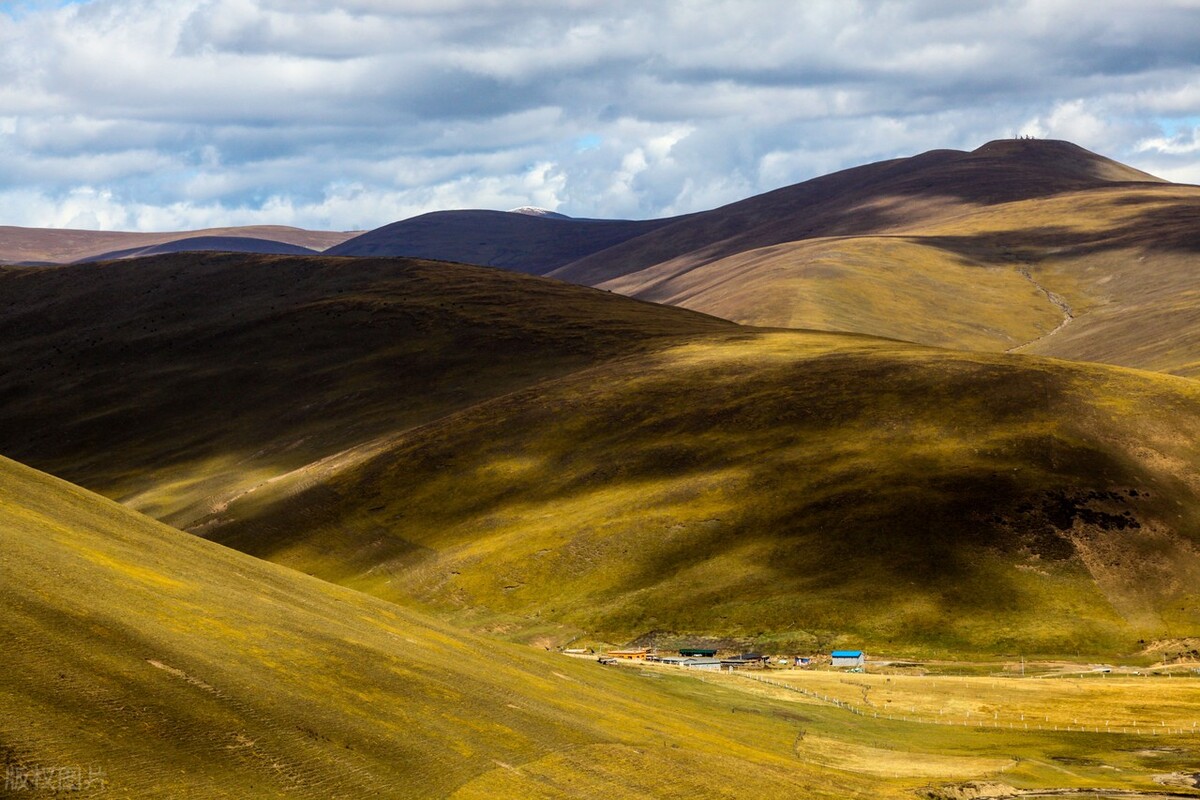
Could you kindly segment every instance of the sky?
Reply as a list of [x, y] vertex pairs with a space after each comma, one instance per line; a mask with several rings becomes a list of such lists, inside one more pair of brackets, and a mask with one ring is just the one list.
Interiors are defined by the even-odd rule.
[[336, 230], [367, 229], [436, 209], [538, 206], [580, 217], [652, 218], [706, 209], [843, 168], [938, 148], [973, 149], [992, 139], [1022, 135], [1065, 139], [1173, 181], [1200, 183], [1200, 0], [910, 0], [676, 0], [341, 0], [0, 0], [0, 225], [126, 230], [184, 230], [230, 225], [277, 224]]

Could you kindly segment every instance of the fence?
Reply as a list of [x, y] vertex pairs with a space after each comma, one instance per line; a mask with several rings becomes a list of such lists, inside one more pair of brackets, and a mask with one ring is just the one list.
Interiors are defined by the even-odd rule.
[[1165, 720], [1158, 725], [1133, 726], [1089, 725], [1054, 725], [1037, 723], [1031, 725], [1021, 714], [1022, 720], [1005, 722], [998, 719], [998, 711], [991, 721], [984, 718], [973, 721], [969, 719], [935, 719], [892, 715], [869, 709], [798, 686], [756, 675], [739, 674], [738, 677], [798, 693], [861, 717], [919, 724], [949, 725], [970, 728], [983, 728], [1015, 730], [1146, 735], [1200, 735], [1200, 723], [1194, 722], [1191, 728], [1166, 726]]

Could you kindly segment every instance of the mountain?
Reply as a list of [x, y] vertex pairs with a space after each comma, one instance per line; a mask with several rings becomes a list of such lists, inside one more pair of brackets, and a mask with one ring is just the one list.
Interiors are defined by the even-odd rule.
[[1200, 187], [1172, 185], [1062, 141], [994, 141], [972, 152], [940, 151], [840, 172], [697, 215], [550, 272], [552, 276], [752, 324], [867, 333], [940, 346], [998, 352], [1008, 349], [1200, 376], [1200, 312], [1187, 300], [1200, 251]]
[[509, 213], [515, 213], [538, 217], [547, 217], [561, 219], [569, 219], [569, 216], [540, 207], [530, 206], [522, 206], [513, 209], [509, 209]]
[[98, 259], [116, 251], [132, 250], [194, 237], [233, 237], [259, 239], [304, 247], [321, 252], [358, 234], [352, 233], [313, 231], [284, 226], [262, 225], [207, 229], [188, 232], [147, 233], [25, 228], [0, 226], [0, 264], [18, 264], [23, 263], [56, 264]]
[[935, 150], [920, 155], [856, 167], [763, 194], [678, 221], [649, 236], [556, 270], [555, 277], [592, 286], [669, 262], [681, 272], [725, 257], [772, 245], [815, 238], [876, 235], [925, 220], [960, 214], [965, 210], [1029, 200], [1128, 183], [1162, 184], [1162, 180], [1122, 165], [1067, 142], [1026, 140], [993, 141], [973, 151]]
[[302, 466], [544, 379], [706, 331], [735, 329], [731, 323], [687, 311], [628, 300], [610, 293], [489, 269], [406, 260], [179, 253], [128, 261], [38, 268], [0, 267], [0, 427], [0, 452], [180, 525], [207, 513], [210, 505]]
[[513, 212], [473, 210], [435, 212], [394, 223], [366, 233], [329, 249], [326, 254], [338, 256], [400, 256], [435, 259], [497, 267], [532, 274], [543, 274], [590, 254], [598, 252], [664, 226], [669, 220], [636, 221], [575, 219], [556, 214], [529, 214], [519, 209]]
[[802, 717], [781, 703], [678, 677], [649, 681], [632, 672], [472, 636], [424, 615], [255, 559], [171, 529], [71, 485], [0, 457], [0, 639], [5, 661], [0, 677], [0, 748], [7, 797], [77, 791], [134, 798], [532, 797], [593, 796], [611, 785], [625, 788], [618, 796], [736, 795], [713, 787], [810, 797], [906, 797], [906, 788], [854, 773], [834, 773], [793, 753], [798, 719], [818, 728], [818, 741], [844, 727], [840, 720]]
[[148, 246], [115, 251], [88, 258], [87, 261], [99, 261], [130, 258], [135, 258], [172, 253], [213, 251], [289, 255], [316, 255], [317, 251], [305, 247], [272, 240], [239, 236], [194, 236]]
[[614, 291], [649, 301], [685, 307], [746, 324], [863, 333], [945, 347], [992, 352], [1013, 350], [1196, 376], [1200, 374], [1200, 312], [1188, 298], [1199, 247], [1200, 187], [1175, 185], [1062, 140], [994, 140], [973, 151], [940, 150], [844, 170], [715, 209], [678, 218], [640, 222], [557, 219], [505, 212], [453, 211], [425, 215], [370, 232], [329, 251], [341, 255], [409, 255], [514, 269]]
[[513, 638], [559, 642], [578, 635], [622, 642], [657, 630], [810, 648], [841, 641], [924, 652], [1129, 653], [1148, 637], [1194, 635], [1200, 626], [1198, 528], [1200, 392], [1192, 380], [1021, 355], [959, 353], [865, 336], [747, 328], [696, 313], [508, 271], [408, 260], [177, 253], [130, 262], [0, 270], [0, 449], [152, 515], [260, 557]]

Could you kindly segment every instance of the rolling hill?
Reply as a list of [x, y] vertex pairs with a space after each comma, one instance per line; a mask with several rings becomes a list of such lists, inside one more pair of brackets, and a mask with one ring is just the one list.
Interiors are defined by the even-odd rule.
[[87, 258], [86, 261], [101, 261], [143, 257], [162, 254], [212, 251], [288, 255], [316, 255], [317, 251], [306, 247], [273, 240], [241, 236], [194, 236], [147, 246], [115, 251]]
[[506, 212], [479, 210], [435, 212], [397, 222], [363, 234], [329, 249], [326, 254], [340, 256], [397, 256], [427, 258], [503, 268], [531, 274], [544, 274], [571, 262], [668, 225], [672, 220], [633, 221], [577, 219], [560, 215], [532, 214], [524, 211]]
[[845, 170], [707, 211], [678, 218], [638, 222], [530, 218], [503, 212], [450, 211], [420, 216], [370, 232], [329, 251], [341, 255], [408, 255], [515, 269], [692, 309], [746, 324], [863, 333], [958, 349], [1000, 352], [1012, 349], [1192, 376], [1200, 375], [1200, 322], [1190, 297], [1197, 260], [1200, 188], [1175, 185], [1067, 142], [1048, 140], [997, 140], [972, 151], [939, 150]]
[[208, 229], [186, 232], [143, 233], [60, 229], [46, 229], [0, 226], [0, 264], [58, 264], [97, 259], [116, 251], [134, 250], [196, 237], [231, 237], [260, 239], [322, 251], [355, 236], [355, 232], [330, 232], [305, 230], [287, 226], [262, 225]]
[[1163, 184], [1161, 180], [1064, 141], [1007, 140], [990, 142], [973, 151], [936, 150], [914, 156], [851, 168], [688, 217], [645, 237], [555, 270], [554, 277], [593, 286], [670, 262], [681, 272], [728, 256], [772, 245], [821, 237], [876, 235], [918, 222], [960, 215], [964, 210], [1030, 200], [1121, 184]]
[[1200, 391], [1189, 379], [1015, 355], [959, 353], [858, 335], [743, 328], [712, 317], [517, 273], [413, 260], [180, 254], [128, 262], [0, 271], [0, 334], [8, 344], [0, 362], [0, 449], [164, 520], [261, 557], [514, 638], [552, 643], [580, 635], [618, 642], [646, 635], [713, 636], [807, 648], [843, 642], [927, 652], [1130, 653], [1146, 638], [1194, 635], [1200, 626], [1197, 498]]
[[845, 171], [706, 212], [555, 270], [550, 275], [649, 300], [687, 307], [748, 324], [859, 332], [960, 349], [1002, 351], [1010, 349], [1195, 376], [1200, 374], [1200, 322], [1191, 299], [1200, 246], [1200, 188], [1166, 183], [1063, 141], [994, 141], [972, 152], [940, 151]]
[[229, 497], [297, 468], [435, 419], [478, 402], [609, 358], [653, 348], [661, 342], [735, 326], [700, 314], [629, 300], [612, 294], [496, 270], [418, 261], [184, 253], [102, 264], [0, 269], [0, 334], [7, 344], [0, 356], [0, 452], [110, 496], [173, 524], [186, 524]]
[[959, 354], [861, 337], [808, 332], [728, 332], [611, 362], [468, 409], [401, 436], [371, 457], [339, 469], [302, 471], [236, 500], [198, 525], [205, 535], [240, 549], [402, 603], [418, 602], [465, 625], [528, 640], [560, 641], [581, 635], [609, 641], [722, 637], [786, 651], [847, 645], [920, 654], [974, 653], [1131, 654], [1151, 639], [1193, 635], [1200, 627], [1200, 389], [1191, 380], [1027, 357]]
[[[0, 457], [0, 641], [6, 662], [0, 673], [0, 754], [11, 796], [82, 792], [135, 798], [358, 797], [588, 797], [600, 792], [616, 797], [742, 796], [747, 790], [817, 797], [905, 797], [912, 785], [829, 768], [795, 751], [798, 721], [821, 730], [817, 742], [844, 735], [845, 726], [826, 712], [804, 717], [780, 703], [671, 675], [650, 681], [633, 673], [464, 634], [427, 616], [266, 563], [171, 529], [70, 485]], [[1004, 760], [959, 758], [959, 769], [994, 770]]]

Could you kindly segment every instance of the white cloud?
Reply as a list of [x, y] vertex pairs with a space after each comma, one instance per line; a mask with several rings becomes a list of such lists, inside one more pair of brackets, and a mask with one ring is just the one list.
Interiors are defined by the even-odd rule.
[[20, 14], [0, 14], [0, 224], [64, 225], [90, 220], [102, 227], [163, 228], [272, 221], [340, 228], [371, 226], [436, 208], [537, 205], [583, 216], [652, 216], [698, 210], [844, 167], [938, 147], [969, 148], [1017, 132], [1065, 138], [1164, 176], [1195, 176], [1200, 158], [1193, 129], [1178, 123], [1200, 113], [1200, 38], [1193, 1], [994, 0], [986, 3], [866, 0], [693, 0], [687, 3], [572, 0], [89, 0], [75, 4], [29, 3]]

